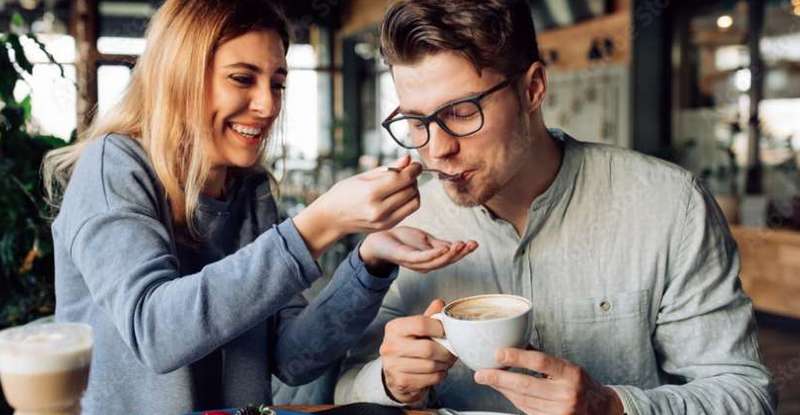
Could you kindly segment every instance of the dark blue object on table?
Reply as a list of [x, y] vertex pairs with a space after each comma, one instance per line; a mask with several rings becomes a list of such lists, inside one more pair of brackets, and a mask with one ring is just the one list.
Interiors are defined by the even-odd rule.
[[[404, 415], [405, 411], [399, 407], [386, 406], [372, 403], [353, 403], [348, 405], [337, 406], [327, 409], [319, 411], [315, 411], [313, 415]], [[186, 415], [218, 415], [220, 414], [235, 415], [236, 409], [196, 412]], [[273, 409], [276, 415], [308, 415], [309, 413], [291, 411], [279, 409]]]
[[[186, 415], [203, 415], [207, 414], [211, 415], [221, 414], [235, 415], [237, 409], [222, 409], [218, 410], [213, 410], [194, 412]], [[273, 409], [276, 415], [308, 415], [308, 413], [290, 411], [278, 409]]]

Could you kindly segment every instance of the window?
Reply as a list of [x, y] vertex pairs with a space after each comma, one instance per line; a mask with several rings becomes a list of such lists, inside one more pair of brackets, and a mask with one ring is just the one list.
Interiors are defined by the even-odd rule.
[[[679, 53], [673, 55], [676, 71], [674, 86], [673, 140], [681, 164], [700, 176], [719, 200], [727, 199], [733, 207], [742, 199], [741, 216], [731, 209], [728, 220], [740, 219], [743, 225], [800, 228], [800, 126], [796, 120], [800, 110], [800, 9], [788, 0], [764, 2], [764, 15], [751, 9], [755, 3], [740, 0], [735, 2], [716, 2], [700, 8], [688, 7], [680, 16], [675, 37], [680, 43]], [[760, 31], [759, 52], [763, 70], [752, 74], [751, 60], [752, 52], [748, 36], [755, 29]], [[752, 99], [757, 99], [758, 123], [751, 122]], [[757, 137], [757, 159], [750, 154], [751, 143]]]
[[125, 89], [131, 77], [131, 69], [123, 65], [103, 65], [98, 68], [97, 78], [98, 86], [98, 116], [102, 116], [120, 100]]
[[25, 82], [18, 83], [15, 89], [15, 95], [19, 100], [27, 95], [31, 95], [33, 127], [39, 134], [53, 135], [66, 140], [75, 128], [77, 121], [76, 109], [77, 103], [75, 59], [76, 52], [74, 40], [71, 36], [51, 34], [41, 34], [36, 37], [44, 44], [47, 51], [53, 55], [54, 60], [62, 65], [64, 72], [63, 78], [58, 65], [52, 64], [47, 57], [30, 38], [22, 38], [22, 42], [26, 56], [33, 65], [33, 76], [25, 75]]
[[320, 119], [318, 85], [319, 80], [316, 68], [317, 63], [314, 46], [306, 44], [292, 44], [287, 55], [287, 63], [289, 67], [289, 72], [285, 99], [284, 118], [286, 125], [285, 143], [287, 147], [287, 158], [294, 159], [315, 160], [318, 155], [318, 144], [320, 140]]

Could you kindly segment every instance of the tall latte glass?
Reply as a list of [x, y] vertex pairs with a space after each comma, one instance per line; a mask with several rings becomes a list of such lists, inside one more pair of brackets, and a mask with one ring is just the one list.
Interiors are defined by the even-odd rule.
[[73, 323], [50, 323], [12, 328], [0, 332], [0, 379], [6, 399], [16, 411], [14, 415], [74, 415], [80, 413], [80, 399], [87, 385], [93, 344], [92, 329], [89, 325]]

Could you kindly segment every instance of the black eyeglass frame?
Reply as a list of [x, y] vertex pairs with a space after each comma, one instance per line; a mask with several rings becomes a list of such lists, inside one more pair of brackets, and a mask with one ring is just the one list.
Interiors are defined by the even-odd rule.
[[[448, 103], [442, 105], [429, 115], [405, 115], [396, 117], [400, 110], [398, 106], [381, 124], [395, 142], [402, 147], [406, 149], [418, 149], [423, 147], [429, 143], [431, 138], [430, 129], [430, 123], [435, 122], [441, 128], [450, 135], [456, 137], [465, 137], [476, 133], [481, 130], [485, 122], [485, 116], [482, 106], [480, 102], [489, 95], [502, 89], [510, 85], [517, 78], [509, 78], [483, 92]], [[477, 107], [480, 114], [481, 120], [480, 124], [475, 130], [468, 133], [460, 134], [453, 132], [439, 117], [439, 113], [456, 105], [462, 104], [467, 102], [471, 102]], [[418, 120], [424, 123], [426, 129], [427, 137], [423, 144], [416, 146], [404, 144], [399, 138], [395, 137], [389, 126], [396, 121]]]

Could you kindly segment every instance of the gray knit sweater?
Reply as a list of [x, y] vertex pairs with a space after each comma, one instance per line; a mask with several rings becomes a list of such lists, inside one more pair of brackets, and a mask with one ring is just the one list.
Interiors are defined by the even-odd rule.
[[271, 400], [270, 377], [272, 373], [288, 384], [302, 384], [315, 378], [355, 343], [374, 316], [396, 272], [389, 278], [378, 278], [369, 274], [355, 251], [340, 265], [327, 288], [308, 305], [299, 294], [322, 274], [290, 219], [278, 224], [276, 206], [265, 174], [240, 175], [224, 200], [202, 199], [196, 220], [203, 237], [201, 243], [180, 242], [186, 238], [176, 238], [171, 223], [169, 205], [143, 149], [132, 138], [111, 134], [88, 145], [75, 168], [53, 227], [56, 273], [56, 319], [89, 323], [94, 329], [95, 342], [89, 386], [82, 402], [84, 414], [177, 414], [196, 410], [267, 402]]

